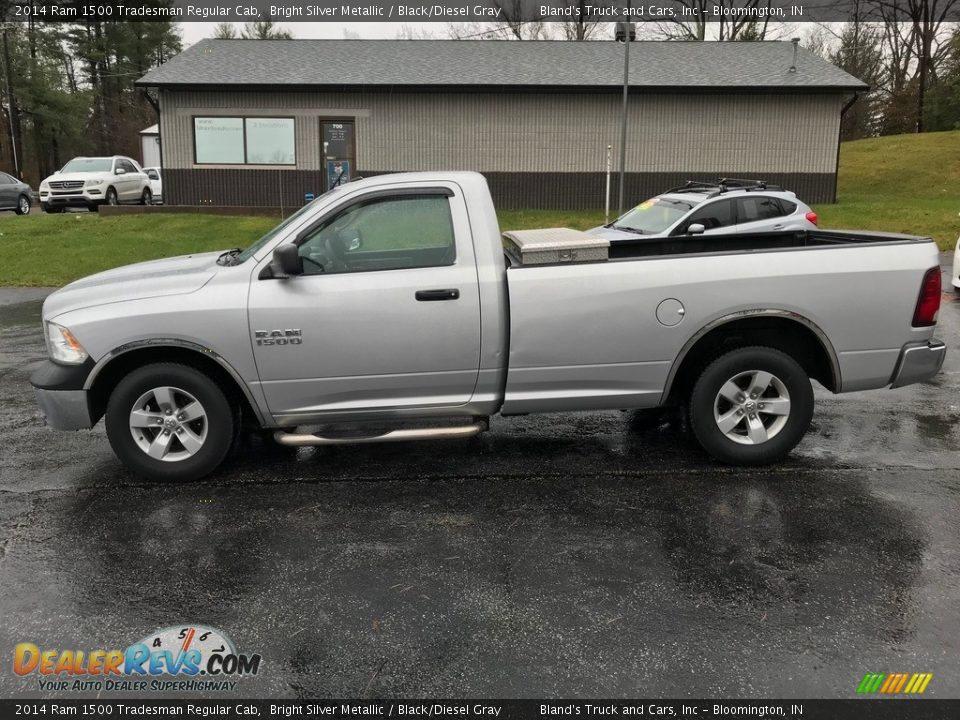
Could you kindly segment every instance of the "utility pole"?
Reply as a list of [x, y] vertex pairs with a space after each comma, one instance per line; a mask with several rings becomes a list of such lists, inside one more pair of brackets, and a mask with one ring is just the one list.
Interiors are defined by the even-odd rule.
[[12, 153], [12, 158], [14, 163], [15, 173], [18, 180], [22, 180], [17, 149], [17, 140], [19, 121], [15, 122], [14, 115], [17, 111], [15, 97], [12, 91], [12, 86], [10, 70], [10, 56], [8, 42], [8, 23], [4, 21], [2, 27], [3, 58], [4, 62], [4, 72], [6, 85], [7, 105]]

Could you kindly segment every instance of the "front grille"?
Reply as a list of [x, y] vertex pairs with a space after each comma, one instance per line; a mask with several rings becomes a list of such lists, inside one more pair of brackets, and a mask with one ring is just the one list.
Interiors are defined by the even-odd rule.
[[78, 189], [83, 187], [84, 181], [81, 180], [77, 181], [53, 181], [49, 182], [49, 186], [54, 189]]

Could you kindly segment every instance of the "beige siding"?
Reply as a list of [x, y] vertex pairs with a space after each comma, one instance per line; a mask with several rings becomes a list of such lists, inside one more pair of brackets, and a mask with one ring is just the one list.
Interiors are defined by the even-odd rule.
[[[192, 168], [193, 164], [192, 116], [199, 115], [283, 115], [296, 117], [297, 169], [321, 169], [320, 117], [356, 117], [357, 166], [364, 171], [467, 169], [485, 172], [601, 172], [608, 144], [613, 146], [615, 168], [617, 164], [621, 99], [619, 95], [584, 93], [365, 93], [165, 91], [161, 94], [164, 165], [169, 168]], [[708, 95], [638, 94], [630, 97], [627, 172], [723, 172], [834, 173], [840, 112], [843, 95]]]

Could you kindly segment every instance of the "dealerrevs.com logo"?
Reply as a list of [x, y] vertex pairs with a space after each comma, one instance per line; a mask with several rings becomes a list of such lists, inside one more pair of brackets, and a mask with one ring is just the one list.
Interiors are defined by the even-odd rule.
[[14, 650], [13, 669], [18, 676], [37, 675], [39, 689], [49, 691], [187, 691], [234, 691], [238, 678], [258, 674], [261, 662], [260, 654], [238, 654], [232, 641], [222, 631], [199, 625], [167, 627], [149, 635], [124, 649], [101, 649], [91, 650], [42, 648], [32, 643], [19, 643]]

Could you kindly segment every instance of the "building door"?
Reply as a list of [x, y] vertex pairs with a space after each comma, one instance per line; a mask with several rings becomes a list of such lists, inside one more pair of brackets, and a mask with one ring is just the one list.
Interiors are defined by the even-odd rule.
[[324, 120], [321, 124], [323, 151], [323, 157], [326, 179], [326, 189], [348, 182], [356, 174], [354, 124], [353, 120]]

